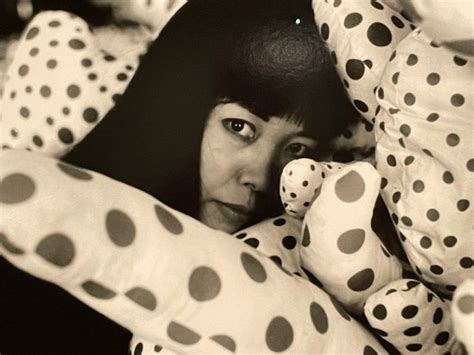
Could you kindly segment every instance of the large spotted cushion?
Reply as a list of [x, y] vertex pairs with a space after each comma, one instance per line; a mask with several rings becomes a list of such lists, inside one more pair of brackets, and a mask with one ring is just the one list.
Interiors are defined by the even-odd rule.
[[452, 304], [451, 305], [452, 319], [456, 337], [463, 343], [468, 354], [474, 353], [474, 337], [472, 336], [474, 333], [474, 279], [467, 279], [458, 287], [454, 295]]
[[330, 176], [326, 177], [318, 195], [307, 212], [304, 219], [302, 246], [302, 265], [317, 277], [322, 283], [326, 291], [333, 295], [352, 311], [357, 312], [362, 312], [362, 305], [370, 295], [388, 283], [401, 277], [402, 269], [398, 259], [389, 253], [372, 229], [371, 222], [374, 206], [379, 193], [380, 177], [376, 170], [368, 163], [353, 163], [333, 172]]
[[400, 41], [412, 31], [410, 23], [401, 16], [398, 12], [376, 0], [372, 1], [330, 0], [313, 0], [314, 15], [322, 37], [326, 42], [331, 51], [331, 55], [343, 82], [355, 107], [369, 122], [373, 122], [377, 106], [374, 90], [379, 84], [380, 78], [389, 57]]
[[29, 25], [22, 36], [7, 74], [8, 80], [5, 84], [3, 97], [0, 106], [2, 119], [0, 123], [0, 145], [13, 148], [34, 150], [51, 156], [61, 156], [86, 136], [113, 106], [125, 89], [137, 67], [139, 55], [146, 49], [143, 45], [123, 50], [119, 53], [110, 53], [104, 50], [83, 20], [68, 13], [59, 11], [49, 11], [38, 14]]
[[4, 150], [0, 153], [0, 206], [1, 254], [16, 266], [38, 277], [54, 282], [93, 308], [150, 342], [179, 353], [222, 353], [228, 351], [247, 353], [285, 352], [292, 353], [339, 353], [372, 354], [384, 352], [377, 341], [355, 320], [348, 316], [338, 304], [322, 290], [301, 277], [287, 273], [274, 261], [245, 243], [222, 232], [210, 229], [199, 222], [167, 207], [143, 192], [96, 173], [76, 168], [32, 152]]
[[396, 347], [401, 353], [444, 354], [450, 352], [454, 354], [460, 354], [460, 344], [455, 341], [450, 314], [450, 307], [447, 301], [439, 297], [420, 282], [412, 279], [401, 279], [390, 283], [370, 297], [364, 307], [366, 317], [376, 333]]
[[458, 57], [448, 50], [438, 46], [422, 32], [416, 31], [399, 44], [387, 66], [377, 93], [378, 101], [382, 109], [377, 117], [376, 132], [378, 143], [376, 152], [377, 168], [383, 177], [382, 194], [400, 233], [401, 240], [412, 266], [425, 281], [435, 284], [439, 292], [450, 294], [465, 278], [474, 278], [472, 239], [473, 220], [472, 193], [474, 170], [474, 122], [471, 117], [474, 107], [474, 62]]

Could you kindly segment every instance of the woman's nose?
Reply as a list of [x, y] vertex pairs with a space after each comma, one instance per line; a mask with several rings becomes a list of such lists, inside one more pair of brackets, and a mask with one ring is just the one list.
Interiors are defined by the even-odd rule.
[[242, 164], [241, 173], [239, 178], [239, 182], [244, 185], [257, 192], [268, 192], [273, 185], [273, 181], [277, 172], [277, 168], [275, 163], [276, 153], [274, 147], [255, 147], [254, 149], [247, 151], [242, 160]]

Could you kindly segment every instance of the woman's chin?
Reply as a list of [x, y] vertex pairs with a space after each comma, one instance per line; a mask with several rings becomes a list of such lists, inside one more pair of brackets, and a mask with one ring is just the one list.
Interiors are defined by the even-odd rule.
[[252, 219], [251, 217], [237, 212], [223, 204], [215, 202], [208, 202], [202, 212], [200, 220], [205, 224], [211, 228], [222, 231], [227, 233], [232, 234], [236, 232], [249, 225]]

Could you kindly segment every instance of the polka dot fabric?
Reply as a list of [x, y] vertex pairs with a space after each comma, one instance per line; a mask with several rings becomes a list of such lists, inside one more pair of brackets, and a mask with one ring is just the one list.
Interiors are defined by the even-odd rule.
[[[368, 163], [355, 163], [348, 165], [325, 178], [320, 194], [315, 200], [305, 216], [303, 229], [302, 252], [302, 265], [315, 275], [322, 283], [326, 291], [335, 296], [344, 305], [356, 313], [362, 312], [362, 305], [371, 294], [388, 283], [401, 277], [402, 269], [398, 259], [389, 254], [372, 229], [371, 224], [372, 213], [379, 191], [380, 177], [376, 170]], [[337, 268], [333, 266], [337, 261]]]
[[459, 344], [455, 340], [450, 317], [449, 304], [417, 280], [401, 279], [387, 285], [369, 298], [364, 308], [364, 312], [370, 324], [374, 329], [375, 333], [395, 346], [401, 353], [440, 354], [450, 352], [454, 354], [459, 353]]
[[49, 11], [38, 14], [27, 27], [20, 41], [13, 60], [8, 70], [9, 80], [5, 83], [4, 94], [0, 105], [2, 117], [0, 135], [0, 144], [7, 147], [37, 151], [50, 156], [62, 156], [85, 137], [113, 106], [125, 89], [138, 64], [138, 57], [145, 48], [137, 47], [126, 53], [120, 53], [120, 57], [101, 49], [86, 23], [82, 19], [61, 11]]
[[451, 304], [452, 320], [454, 325], [455, 335], [464, 346], [468, 354], [474, 353], [474, 339], [472, 335], [474, 332], [474, 279], [467, 279], [458, 287], [455, 293]]
[[363, 2], [346, 0], [337, 1], [313, 0], [313, 6], [315, 14], [315, 19], [323, 38], [326, 42], [331, 51], [333, 60], [350, 97], [355, 107], [365, 118], [368, 122], [372, 123], [378, 105], [373, 90], [379, 85], [380, 77], [391, 54], [399, 42], [411, 32], [410, 24], [396, 11], [376, 0]]
[[[177, 353], [268, 353], [277, 352], [300, 353], [382, 353], [383, 349], [369, 332], [345, 313], [340, 305], [323, 291], [302, 278], [285, 272], [276, 262], [235, 237], [210, 229], [197, 221], [165, 206], [145, 193], [101, 175], [70, 166], [32, 152], [4, 150], [0, 154], [0, 228], [1, 232], [0, 243], [2, 256], [18, 267], [38, 277], [54, 282], [85, 303], [133, 332], [137, 338], [148, 340], [147, 349], [158, 346]], [[284, 243], [291, 248], [292, 240], [275, 238], [277, 244]], [[271, 221], [277, 228], [285, 225], [278, 217]], [[25, 223], [13, 222], [25, 220], [25, 216], [36, 216]], [[139, 353], [143, 349], [137, 343], [133, 351]], [[81, 214], [70, 213], [80, 208]]]
[[472, 232], [473, 224], [472, 193], [474, 166], [473, 141], [474, 124], [472, 117], [474, 106], [474, 94], [473, 87], [474, 65], [472, 61], [463, 60], [444, 48], [432, 45], [432, 40], [420, 31], [416, 31], [400, 43], [392, 60], [388, 64], [377, 93], [381, 110], [376, 119], [376, 132], [378, 143], [376, 151], [377, 168], [386, 182], [382, 194], [400, 234], [404, 248], [413, 267], [425, 281], [435, 284], [437, 291], [449, 295], [464, 279], [474, 277], [472, 265]]

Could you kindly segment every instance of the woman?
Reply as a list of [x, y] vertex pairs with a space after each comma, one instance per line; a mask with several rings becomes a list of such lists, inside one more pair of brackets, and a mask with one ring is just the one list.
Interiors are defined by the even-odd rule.
[[[293, 159], [325, 152], [331, 139], [348, 126], [355, 114], [345, 95], [314, 21], [310, 0], [191, 0], [173, 18], [150, 48], [126, 92], [117, 105], [85, 139], [63, 159], [72, 164], [99, 172], [145, 191], [172, 207], [197, 218], [210, 227], [231, 233], [280, 211], [277, 186], [280, 173], [285, 164]], [[36, 319], [36, 335], [47, 353], [118, 353], [126, 351], [129, 334], [71, 297], [43, 282], [35, 280], [37, 289], [27, 289], [49, 305], [40, 311], [37, 307], [24, 311], [26, 319]], [[39, 326], [48, 316], [48, 330]], [[50, 305], [60, 302], [60, 312]]]

